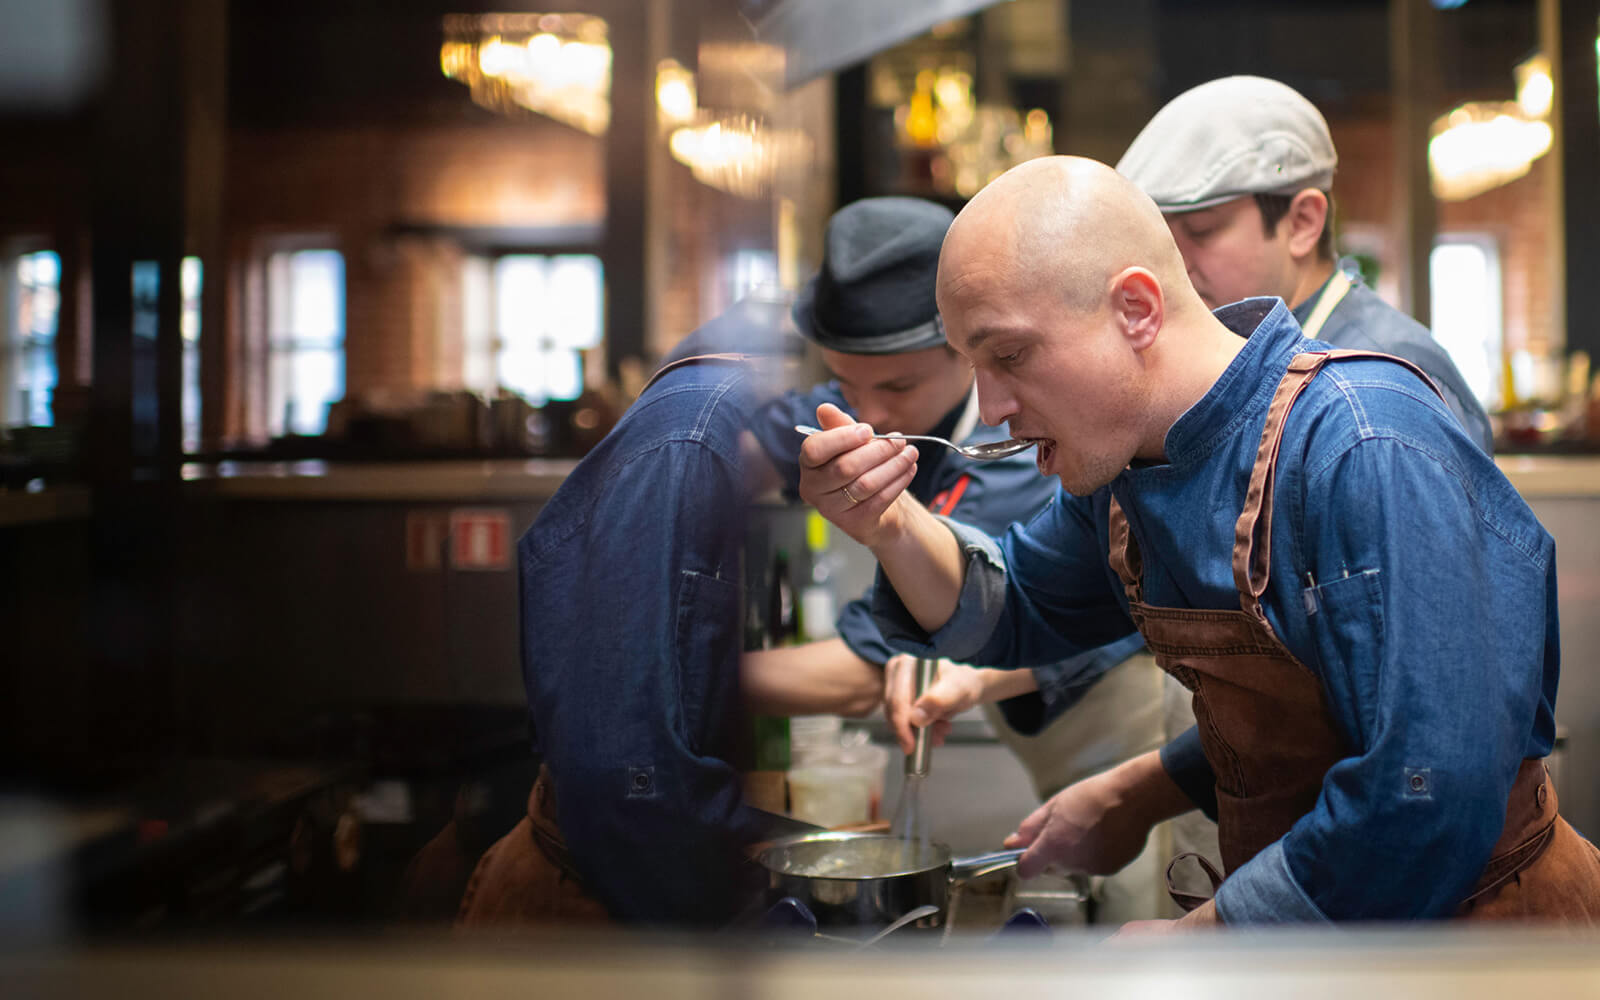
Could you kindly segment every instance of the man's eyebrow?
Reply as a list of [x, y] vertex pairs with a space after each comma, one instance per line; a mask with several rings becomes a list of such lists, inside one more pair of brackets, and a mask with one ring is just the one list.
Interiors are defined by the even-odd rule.
[[988, 326], [978, 329], [966, 338], [964, 346], [967, 351], [974, 351], [993, 336], [1001, 336], [1009, 334], [1027, 333], [1027, 326], [1010, 326], [1002, 324], [995, 326]]

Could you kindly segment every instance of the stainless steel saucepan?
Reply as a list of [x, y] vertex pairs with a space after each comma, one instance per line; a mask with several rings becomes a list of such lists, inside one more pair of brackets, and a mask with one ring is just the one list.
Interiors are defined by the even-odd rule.
[[919, 906], [937, 906], [938, 913], [918, 922], [918, 926], [937, 927], [943, 923], [951, 886], [1015, 867], [1020, 849], [957, 859], [946, 845], [873, 834], [823, 832], [793, 836], [773, 843], [761, 852], [758, 859], [768, 873], [769, 898], [795, 897], [815, 914], [820, 927], [873, 927], [887, 924]]

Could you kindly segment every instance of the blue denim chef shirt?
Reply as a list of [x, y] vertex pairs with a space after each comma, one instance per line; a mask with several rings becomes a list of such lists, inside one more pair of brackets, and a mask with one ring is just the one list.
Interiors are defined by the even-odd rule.
[[[1447, 917], [1478, 878], [1504, 822], [1506, 797], [1521, 760], [1549, 753], [1559, 668], [1554, 545], [1519, 495], [1435, 395], [1410, 372], [1390, 361], [1354, 360], [1330, 364], [1307, 386], [1288, 419], [1277, 469], [1267, 618], [1293, 655], [1317, 674], [1350, 755], [1328, 770], [1317, 804], [1286, 835], [1228, 877], [1216, 899], [1227, 923]], [[1145, 599], [1155, 606], [1238, 609], [1231, 565], [1233, 537], [1272, 393], [1295, 352], [1325, 346], [1305, 339], [1280, 299], [1252, 299], [1217, 311], [1218, 319], [1250, 339], [1222, 376], [1167, 432], [1166, 462], [1130, 468], [1088, 499], [1063, 494], [1034, 520], [995, 539], [952, 523], [969, 555], [966, 586], [955, 616], [930, 640], [880, 579], [875, 607], [891, 641], [921, 642], [954, 659], [1023, 666], [1072, 654], [1131, 630], [1125, 594], [1107, 559], [1109, 493], [1122, 504], [1143, 555]]]
[[[1429, 376], [1468, 435], [1476, 440], [1486, 453], [1493, 454], [1493, 436], [1487, 416], [1449, 356], [1428, 329], [1409, 316], [1389, 305], [1362, 283], [1355, 260], [1347, 258], [1338, 262], [1352, 286], [1331, 312], [1317, 335], [1318, 339], [1339, 348], [1384, 352], [1413, 362]], [[1197, 729], [1191, 728], [1160, 750], [1163, 767], [1193, 801], [1213, 819], [1216, 815], [1214, 778], [1205, 759]], [[1292, 312], [1301, 325], [1309, 319], [1332, 283], [1332, 278]]]
[[[907, 491], [930, 508], [941, 497], [960, 496], [946, 512], [950, 517], [991, 534], [999, 534], [1013, 522], [1026, 521], [1051, 501], [1057, 489], [1056, 479], [1039, 474], [1032, 450], [991, 462], [970, 462], [941, 447], [919, 448], [918, 470]], [[1109, 649], [1095, 650], [1035, 671], [1041, 691], [999, 703], [1009, 723], [1021, 732], [1031, 734], [1079, 700], [1101, 675], [1142, 647], [1142, 638], [1122, 640]], [[836, 381], [802, 392], [789, 392], [759, 409], [749, 427], [778, 471], [788, 495], [797, 497], [800, 436], [793, 426], [814, 423], [817, 406], [826, 402], [851, 412]], [[870, 594], [845, 603], [835, 625], [840, 638], [859, 656], [872, 663], [884, 664], [897, 650], [886, 642], [870, 611]], [[978, 423], [961, 444], [974, 444], [1008, 439], [1010, 431]], [[947, 438], [953, 434], [966, 404], [965, 400], [927, 433]]]
[[[616, 918], [632, 922], [706, 924], [726, 922], [757, 888], [741, 849], [772, 834], [776, 818], [743, 804], [738, 763], [744, 759], [747, 719], [739, 701], [741, 551], [745, 506], [737, 443], [753, 400], [755, 375], [746, 364], [708, 363], [676, 368], [646, 390], [615, 427], [575, 468], [519, 543], [524, 677], [536, 747], [554, 778], [562, 835], [585, 882]], [[709, 350], [750, 349], [762, 334], [737, 307], [681, 346], [678, 355]]]

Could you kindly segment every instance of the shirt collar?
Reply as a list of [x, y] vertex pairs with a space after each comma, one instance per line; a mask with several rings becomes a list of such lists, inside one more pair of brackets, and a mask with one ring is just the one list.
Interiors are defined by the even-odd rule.
[[1292, 314], [1296, 321], [1303, 326], [1307, 321], [1327, 290], [1334, 277], [1338, 272], [1337, 267], [1332, 275], [1319, 286], [1316, 292], [1292, 310]]
[[1199, 463], [1213, 450], [1217, 442], [1257, 415], [1256, 397], [1270, 398], [1288, 361], [1307, 342], [1282, 298], [1250, 298], [1214, 311], [1216, 318], [1246, 342], [1208, 392], [1179, 418], [1169, 430], [1165, 440], [1167, 465], [1181, 467]]
[[1297, 322], [1303, 326], [1308, 320], [1330, 285], [1339, 273], [1343, 272], [1353, 287], [1364, 285], [1359, 259], [1351, 256], [1344, 256], [1337, 260], [1333, 271], [1312, 296], [1293, 309], [1292, 314]]

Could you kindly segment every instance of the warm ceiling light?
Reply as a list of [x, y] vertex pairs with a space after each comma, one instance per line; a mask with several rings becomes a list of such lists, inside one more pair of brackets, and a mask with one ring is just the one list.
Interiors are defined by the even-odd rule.
[[803, 133], [794, 130], [770, 128], [761, 118], [742, 114], [731, 114], [703, 124], [680, 127], [670, 137], [669, 148], [673, 157], [690, 168], [695, 178], [703, 183], [742, 197], [755, 198], [767, 194], [780, 171], [800, 168], [810, 161], [811, 142]]
[[1554, 135], [1548, 122], [1529, 119], [1517, 102], [1468, 103], [1434, 121], [1428, 153], [1433, 193], [1442, 200], [1465, 200], [1526, 175], [1533, 161], [1548, 152]]
[[658, 112], [658, 120], [663, 130], [690, 123], [695, 117], [698, 106], [694, 74], [674, 59], [665, 59], [658, 64], [655, 89]]
[[1517, 87], [1517, 102], [1526, 116], [1531, 119], [1547, 119], [1552, 107], [1554, 92], [1550, 63], [1547, 57], [1542, 54], [1536, 54], [1516, 67], [1514, 71]]
[[444, 20], [445, 39], [439, 55], [442, 74], [468, 85], [474, 102], [502, 113], [534, 111], [596, 135], [604, 134], [609, 124], [609, 96], [612, 54], [605, 20], [585, 14], [529, 14], [448, 15]]

